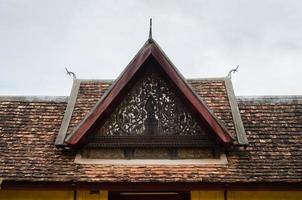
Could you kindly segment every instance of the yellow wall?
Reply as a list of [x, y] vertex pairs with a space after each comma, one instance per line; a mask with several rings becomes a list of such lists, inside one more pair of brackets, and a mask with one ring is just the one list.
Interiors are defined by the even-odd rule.
[[[0, 190], [0, 200], [73, 200], [73, 191], [54, 191], [50, 190], [46, 191], [40, 190], [41, 191], [27, 190], [29, 191], [21, 190]], [[90, 191], [78, 191], [77, 194], [77, 200], [108, 200], [108, 192], [106, 191], [100, 191], [99, 193], [95, 192], [91, 193]]]
[[192, 191], [191, 194], [191, 200], [224, 200], [224, 191]]
[[243, 200], [241, 199], [248, 200], [302, 200], [302, 191], [228, 191], [228, 200]]
[[0, 199], [3, 200], [53, 200], [60, 199], [73, 200], [73, 191], [35, 191], [13, 190], [0, 190]]
[[[302, 200], [302, 191], [228, 191], [227, 194], [227, 200]], [[191, 194], [191, 200], [224, 200], [224, 192], [222, 191], [192, 191]]]
[[106, 191], [98, 191], [94, 192], [86, 191], [78, 191], [78, 196], [77, 200], [108, 200], [108, 192]]

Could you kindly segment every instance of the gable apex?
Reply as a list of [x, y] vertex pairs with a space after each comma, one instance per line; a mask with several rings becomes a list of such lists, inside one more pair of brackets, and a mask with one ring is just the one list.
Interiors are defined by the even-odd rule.
[[137, 73], [147, 59], [151, 57], [154, 58], [159, 65], [162, 71], [164, 72], [177, 88], [185, 99], [197, 113], [201, 120], [205, 122], [216, 135], [222, 143], [229, 143], [233, 141], [233, 137], [228, 131], [220, 120], [210, 111], [206, 105], [192, 89], [182, 75], [178, 71], [156, 42], [150, 37], [140, 50], [113, 84], [109, 90], [105, 93], [95, 105], [94, 107], [85, 117], [73, 130], [69, 136], [65, 140], [65, 142], [70, 145], [77, 145], [79, 142], [99, 119], [103, 116], [112, 104], [120, 95], [127, 85]]

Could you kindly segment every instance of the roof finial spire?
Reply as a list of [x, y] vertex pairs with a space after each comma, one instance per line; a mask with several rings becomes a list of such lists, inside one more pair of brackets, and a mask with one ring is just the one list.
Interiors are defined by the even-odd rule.
[[152, 39], [152, 18], [150, 18], [150, 22], [149, 33], [149, 39]]

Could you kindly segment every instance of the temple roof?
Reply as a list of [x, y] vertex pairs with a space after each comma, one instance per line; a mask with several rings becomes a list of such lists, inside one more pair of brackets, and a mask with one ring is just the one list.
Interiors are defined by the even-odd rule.
[[[242, 129], [242, 122], [235, 123], [234, 117], [240, 117], [238, 110], [237, 103], [233, 104], [230, 103], [230, 98], [233, 93], [232, 87], [230, 87], [230, 79], [222, 77], [224, 78], [187, 79], [188, 82], [195, 93], [202, 99], [209, 109], [225, 126], [233, 138], [235, 138], [236, 143], [240, 144], [239, 139], [238, 138], [245, 134], [244, 129]], [[60, 134], [64, 135], [62, 139], [68, 137], [72, 131], [84, 118], [93, 108], [102, 96], [110, 87], [114, 80], [76, 80], [74, 83], [73, 90], [66, 110], [64, 119], [57, 140], [60, 139]]]
[[[26, 182], [45, 183], [49, 182], [120, 183], [138, 183], [142, 182], [163, 183], [178, 183], [182, 182], [215, 184], [220, 183], [226, 184], [237, 183], [302, 183], [302, 96], [235, 97], [230, 77], [197, 79], [185, 79], [179, 72], [153, 39], [150, 38], [122, 73], [116, 80], [90, 80], [74, 79], [72, 90], [69, 97], [0, 97], [0, 184], [5, 187], [5, 183], [16, 182]], [[78, 144], [105, 113], [110, 113], [118, 104], [113, 104], [119, 99], [124, 98], [125, 94], [140, 70], [147, 59], [153, 59], [152, 63], [156, 62], [160, 71], [178, 93], [196, 114], [210, 129], [205, 129], [218, 138], [223, 150], [221, 154], [227, 162], [190, 164], [185, 162], [150, 164], [142, 162], [138, 164], [91, 163], [80, 163], [75, 161], [81, 149], [71, 148]]]
[[[115, 109], [117, 105], [115, 102], [119, 101], [129, 89], [136, 79], [141, 76], [140, 71], [145, 70], [145, 68], [158, 68], [159, 72], [165, 76], [165, 79], [173, 85], [175, 91], [178, 91], [177, 96], [181, 96], [189, 107], [190, 106], [199, 120], [210, 130], [207, 132], [215, 134], [220, 141], [224, 143], [230, 143], [234, 140], [233, 136], [226, 127], [226, 126], [208, 107], [202, 98], [192, 89], [184, 78], [161, 49], [157, 43], [150, 37], [148, 40], [132, 60], [121, 74], [106, 91], [96, 102], [91, 109], [73, 129], [69, 130], [69, 134], [67, 136], [66, 128], [68, 125], [67, 132], [69, 128], [67, 116], [56, 142], [57, 145], [62, 145], [65, 143], [71, 145], [76, 145], [88, 134], [89, 130], [105, 117], [107, 113]], [[70, 109], [66, 111], [72, 115], [73, 109], [72, 105], [70, 105]], [[229, 104], [231, 104], [235, 107], [236, 103], [232, 103], [232, 99], [228, 97]], [[147, 67], [147, 62], [152, 62], [151, 66]], [[244, 137], [244, 129], [240, 131]], [[245, 136], [243, 143], [247, 143]], [[239, 121], [238, 124], [242, 124]]]
[[[222, 182], [226, 183], [241, 182], [249, 183], [258, 182], [302, 182], [302, 155], [301, 151], [302, 145], [302, 125], [301, 121], [302, 111], [302, 96], [286, 97], [238, 97], [237, 100], [249, 143], [246, 149], [239, 147], [228, 149], [227, 153], [228, 165], [130, 165], [108, 165], [78, 164], [74, 163], [75, 154], [71, 152], [67, 153], [55, 147], [54, 142], [60, 128], [67, 104], [66, 98], [28, 98], [0, 97], [0, 177], [4, 180], [3, 185], [7, 182], [12, 181], [58, 181], [62, 182], [73, 181], [96, 182], [193, 182], [216, 183]], [[223, 111], [228, 105], [225, 94], [224, 81], [216, 79], [208, 80], [190, 80], [189, 82], [205, 100], [218, 116], [222, 118], [230, 130], [235, 130], [231, 118], [231, 110]], [[72, 120], [80, 120], [90, 110], [89, 106], [93, 106], [98, 97], [94, 97], [96, 92], [104, 91], [110, 85], [110, 81], [81, 81], [78, 102]], [[82, 107], [84, 101], [91, 102], [86, 107]], [[212, 94], [221, 94], [220, 98]], [[205, 88], [202, 92], [197, 88]]]

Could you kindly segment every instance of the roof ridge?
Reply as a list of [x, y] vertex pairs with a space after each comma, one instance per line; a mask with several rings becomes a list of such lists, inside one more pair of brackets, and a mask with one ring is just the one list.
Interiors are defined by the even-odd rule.
[[[184, 78], [188, 81], [224, 81], [225, 79], [225, 77], [206, 77], [202, 78]], [[92, 81], [97, 82], [108, 82], [110, 83], [116, 80], [117, 79], [99, 79], [95, 78], [97, 79], [91, 78], [93, 79], [75, 79], [80, 81], [83, 82], [91, 82], [89, 81], [94, 82]]]
[[34, 95], [30, 96], [23, 95], [25, 96], [17, 96], [11, 95], [13, 96], [0, 95], [0, 101], [12, 101], [29, 102], [67, 102], [69, 97], [67, 96], [36, 96]]
[[75, 79], [81, 82], [91, 82], [89, 81], [94, 82], [92, 81], [99, 82], [112, 82], [116, 80], [114, 79], [102, 79], [93, 78], [89, 79]]
[[267, 95], [263, 96], [261, 95], [257, 96], [258, 95], [254, 96], [236, 96], [236, 97], [238, 101], [247, 102], [251, 102], [272, 103], [301, 103], [302, 105], [302, 95]]
[[226, 77], [204, 77], [202, 78], [184, 78], [188, 81], [224, 81]]

